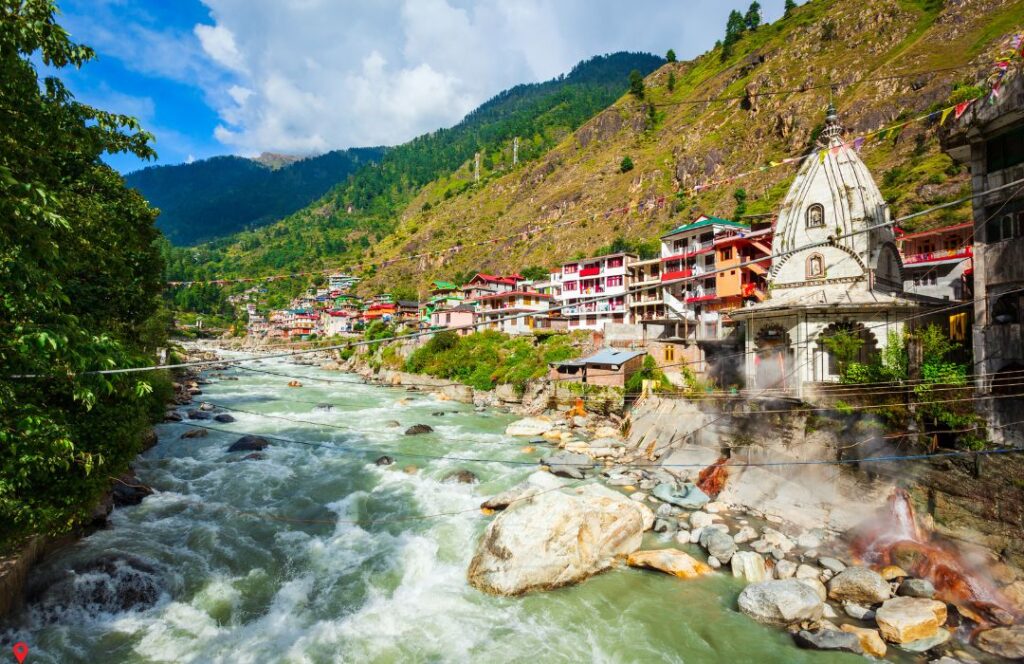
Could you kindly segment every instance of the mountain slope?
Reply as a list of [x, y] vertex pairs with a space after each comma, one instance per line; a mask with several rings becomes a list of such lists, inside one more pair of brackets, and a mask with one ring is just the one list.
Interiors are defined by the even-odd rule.
[[384, 148], [357, 148], [333, 151], [316, 157], [295, 160], [279, 155], [260, 155], [264, 162], [233, 156], [223, 156], [181, 165], [149, 167], [126, 175], [125, 180], [128, 186], [139, 190], [150, 203], [161, 210], [157, 225], [173, 244], [186, 245], [212, 239], [271, 222], [304, 207], [356, 170], [381, 158]]
[[[441, 198], [456, 196], [468, 187], [474, 153], [481, 153], [481, 174], [484, 182], [513, 167], [513, 137], [520, 137], [518, 153], [519, 165], [536, 159], [617, 98], [626, 90], [630, 70], [648, 74], [664, 62], [660, 57], [639, 53], [618, 53], [594, 58], [576, 65], [570, 73], [546, 82], [515, 86], [486, 102], [451, 129], [440, 129], [388, 150], [378, 165], [361, 170], [310, 206], [277, 224], [204, 246], [201, 251], [171, 257], [170, 278], [180, 278], [261, 273], [320, 265], [329, 257], [356, 256], [391, 232], [409, 201], [426, 184], [440, 180], [452, 183], [449, 189], [438, 193]], [[461, 169], [460, 177], [451, 177]]]

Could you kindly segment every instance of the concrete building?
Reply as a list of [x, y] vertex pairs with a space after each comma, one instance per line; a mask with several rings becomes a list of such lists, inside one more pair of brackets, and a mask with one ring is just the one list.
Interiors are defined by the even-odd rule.
[[972, 299], [973, 269], [973, 222], [967, 222], [953, 226], [910, 233], [897, 232], [896, 242], [904, 265], [904, 291], [955, 302]]
[[[560, 315], [568, 319], [569, 330], [585, 329], [601, 331], [608, 324], [625, 324], [629, 309], [627, 305], [627, 287], [628, 275], [627, 264], [637, 258], [634, 254], [621, 252], [567, 263], [561, 266], [561, 293], [555, 300], [561, 308]], [[604, 298], [595, 301], [595, 296]]]
[[550, 365], [549, 377], [554, 381], [563, 382], [572, 382], [604, 387], [624, 387], [629, 378], [637, 371], [641, 369], [646, 352], [641, 350], [627, 350], [612, 348], [604, 348], [588, 357], [554, 363]]
[[454, 329], [461, 337], [477, 331], [472, 327], [476, 319], [475, 308], [467, 303], [460, 303], [454, 306], [434, 310], [430, 317], [430, 329], [435, 330]]
[[820, 152], [805, 159], [780, 209], [772, 242], [773, 259], [766, 279], [769, 296], [765, 301], [731, 311], [731, 318], [745, 322], [745, 373], [747, 388], [778, 389], [804, 398], [807, 383], [838, 381], [838, 367], [827, 349], [825, 338], [842, 330], [859, 335], [863, 340], [859, 361], [869, 364], [887, 344], [889, 331], [902, 334], [907, 316], [922, 312], [920, 300], [908, 298], [903, 291], [903, 272], [887, 205], [874, 180], [853, 146], [843, 145], [843, 131], [834, 108], [830, 107], [818, 144]]
[[[490, 294], [479, 297], [474, 302], [478, 326], [478, 330], [495, 330], [511, 335], [531, 335], [537, 325], [537, 319], [543, 317], [549, 306], [550, 296], [535, 291], [517, 290], [510, 290]], [[517, 316], [509, 320], [508, 316]]]
[[973, 199], [974, 242], [973, 253], [974, 281], [973, 370], [979, 395], [997, 397], [979, 401], [979, 409], [994, 427], [989, 433], [992, 440], [1005, 444], [1024, 445], [1024, 427], [1002, 426], [1020, 418], [1024, 393], [1019, 386], [1024, 368], [1024, 184], [1014, 185], [1024, 179], [1024, 77], [1018, 73], [1003, 85], [994, 103], [979, 100], [972, 104], [943, 137], [944, 149], [956, 160], [969, 166], [974, 194], [988, 193]]

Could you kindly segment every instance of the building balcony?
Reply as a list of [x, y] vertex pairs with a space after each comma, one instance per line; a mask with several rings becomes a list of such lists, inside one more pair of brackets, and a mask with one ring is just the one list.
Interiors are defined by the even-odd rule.
[[968, 246], [952, 249], [920, 253], [908, 255], [903, 258], [904, 265], [912, 265], [958, 259], [963, 259], [973, 257], [973, 246]]
[[593, 266], [591, 267], [587, 267], [579, 270], [578, 275], [580, 277], [585, 277], [596, 276], [601, 273], [601, 266]]
[[665, 272], [662, 273], [660, 280], [663, 282], [668, 281], [672, 281], [692, 277], [694, 272], [693, 269], [687, 268], [687, 269]]

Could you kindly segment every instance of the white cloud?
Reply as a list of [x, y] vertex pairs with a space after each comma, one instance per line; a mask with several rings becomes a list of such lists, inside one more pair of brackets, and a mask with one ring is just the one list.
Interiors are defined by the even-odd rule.
[[245, 63], [236, 45], [234, 36], [230, 30], [221, 25], [211, 25], [197, 24], [194, 28], [194, 33], [199, 40], [204, 52], [216, 62], [232, 70], [245, 73], [246, 69]]

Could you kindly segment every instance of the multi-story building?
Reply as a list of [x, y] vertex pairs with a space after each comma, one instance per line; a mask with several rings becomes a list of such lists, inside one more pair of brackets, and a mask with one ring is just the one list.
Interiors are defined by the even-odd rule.
[[330, 290], [348, 291], [356, 284], [360, 281], [360, 278], [355, 276], [342, 273], [337, 273], [329, 276], [328, 279], [328, 286]]
[[629, 309], [627, 302], [628, 263], [637, 259], [634, 254], [622, 252], [574, 261], [561, 265], [561, 293], [556, 299], [561, 308], [560, 315], [568, 319], [569, 330], [579, 329], [603, 330], [606, 324], [626, 324]]
[[957, 225], [912, 233], [905, 233], [897, 229], [896, 243], [902, 257], [904, 272], [904, 290], [945, 300], [958, 301], [972, 299], [973, 271], [973, 222], [965, 222]]
[[532, 334], [537, 324], [538, 318], [542, 318], [549, 307], [551, 296], [530, 290], [510, 290], [483, 295], [475, 300], [477, 330], [487, 329], [500, 331], [511, 335]]
[[1010, 77], [992, 103], [977, 101], [970, 106], [942, 138], [944, 148], [955, 160], [969, 165], [974, 195], [973, 202], [973, 348], [976, 388], [982, 397], [1000, 397], [978, 400], [979, 409], [993, 426], [988, 432], [992, 440], [1004, 444], [1024, 444], [1024, 427], [1006, 425], [1019, 418], [1024, 392], [1019, 386], [1024, 368], [1024, 185], [1015, 184], [1024, 181], [1024, 75]]
[[629, 322], [637, 324], [664, 320], [667, 316], [661, 286], [661, 257], [646, 259], [639, 259], [627, 262], [627, 286], [629, 290], [627, 301], [630, 311]]
[[431, 314], [429, 323], [431, 329], [436, 330], [453, 329], [462, 337], [475, 331], [473, 326], [476, 319], [475, 308], [469, 303], [460, 303], [454, 306], [435, 309]]
[[771, 264], [771, 251], [773, 231], [771, 223], [744, 228], [736, 228], [716, 234], [714, 238], [715, 256], [716, 299], [707, 302], [706, 309], [719, 315], [717, 335], [708, 335], [708, 338], [721, 338], [729, 335], [735, 324], [727, 312], [744, 306], [764, 301], [767, 297], [766, 277]]
[[524, 279], [521, 275], [516, 274], [505, 276], [493, 275], [485, 273], [478, 273], [466, 284], [461, 287], [464, 300], [475, 300], [487, 295], [515, 290]]
[[458, 306], [463, 300], [462, 292], [459, 287], [452, 283], [440, 280], [434, 280], [431, 285], [428, 298], [420, 304], [420, 317], [425, 326], [433, 326], [432, 314], [439, 309], [449, 309]]

